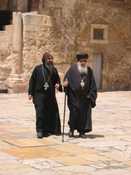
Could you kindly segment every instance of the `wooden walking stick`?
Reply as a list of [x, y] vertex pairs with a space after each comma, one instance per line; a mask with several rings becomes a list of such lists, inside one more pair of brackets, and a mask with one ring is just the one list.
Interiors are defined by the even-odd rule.
[[65, 120], [66, 108], [66, 94], [65, 92], [64, 101], [64, 106], [63, 119], [63, 127], [62, 138], [62, 142], [64, 142], [64, 132], [65, 124]]

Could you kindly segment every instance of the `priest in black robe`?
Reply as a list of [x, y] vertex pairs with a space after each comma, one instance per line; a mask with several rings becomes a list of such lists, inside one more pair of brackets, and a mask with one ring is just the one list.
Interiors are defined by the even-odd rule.
[[70, 129], [69, 136], [72, 137], [74, 136], [74, 130], [76, 130], [79, 132], [79, 136], [84, 138], [85, 137], [86, 137], [85, 133], [88, 132], [92, 131], [92, 115], [91, 117], [92, 108], [96, 106], [97, 91], [96, 84], [93, 73], [93, 70], [89, 67], [87, 63], [88, 59], [88, 54], [84, 53], [80, 53], [76, 55], [77, 61], [77, 63], [73, 64], [69, 69], [65, 75], [64, 80], [65, 93], [66, 93], [68, 98], [67, 102], [70, 113], [68, 122]]
[[59, 135], [61, 134], [61, 127], [59, 113], [57, 102], [55, 94], [55, 89], [57, 89], [62, 92], [62, 88], [59, 75], [57, 70], [54, 66], [53, 61], [53, 56], [50, 54], [46, 52], [43, 56], [42, 60], [42, 64], [36, 66], [33, 71], [29, 82], [29, 87], [28, 91], [29, 99], [33, 101], [35, 107], [36, 113], [36, 125], [37, 137], [39, 138], [43, 138], [44, 136], [48, 136], [52, 134]]

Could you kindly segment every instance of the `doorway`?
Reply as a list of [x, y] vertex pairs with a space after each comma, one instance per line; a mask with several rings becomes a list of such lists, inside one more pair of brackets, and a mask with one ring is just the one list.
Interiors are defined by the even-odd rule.
[[7, 25], [11, 24], [12, 16], [12, 12], [7, 10], [0, 10], [0, 30], [4, 30], [5, 29], [5, 25]]
[[101, 53], [97, 53], [99, 54], [93, 54], [92, 65], [93, 70], [96, 83], [98, 91], [99, 90], [103, 89], [102, 88], [102, 69], [103, 61], [103, 57]]

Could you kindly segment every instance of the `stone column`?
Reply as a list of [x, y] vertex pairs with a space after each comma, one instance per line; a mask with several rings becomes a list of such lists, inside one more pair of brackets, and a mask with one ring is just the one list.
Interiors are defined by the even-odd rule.
[[41, 13], [43, 11], [44, 5], [44, 0], [39, 0], [39, 4], [38, 11]]
[[22, 27], [23, 29], [22, 22], [22, 16], [21, 12], [17, 12], [19, 13], [14, 13], [13, 16], [13, 23], [14, 27], [13, 38], [13, 53], [17, 56], [15, 62], [15, 64], [14, 73], [19, 74], [23, 73], [22, 72], [22, 53], [23, 37], [23, 31]]
[[30, 10], [33, 11], [38, 11], [39, 7], [39, 4], [40, 0], [30, 0], [30, 4], [31, 2], [30, 6], [31, 6]]
[[28, 11], [28, 0], [17, 0], [17, 11], [26, 12]]
[[13, 24], [14, 28], [13, 33], [13, 46], [12, 51], [11, 58], [14, 64], [13, 69], [12, 67], [12, 71], [10, 75], [10, 76], [7, 81], [8, 87], [9, 92], [21, 92], [25, 91], [25, 87], [24, 77], [22, 77], [22, 61], [23, 43], [23, 30], [22, 17], [22, 13], [20, 12], [17, 12], [13, 13]]

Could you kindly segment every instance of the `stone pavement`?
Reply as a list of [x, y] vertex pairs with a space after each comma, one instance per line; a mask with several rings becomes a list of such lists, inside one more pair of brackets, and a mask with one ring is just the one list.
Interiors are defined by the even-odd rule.
[[[32, 103], [28, 101], [27, 94], [0, 94], [0, 175], [39, 175], [37, 174], [46, 175], [131, 175], [131, 91], [127, 92], [109, 92], [99, 93], [97, 102], [97, 106], [93, 111], [93, 132], [88, 134], [86, 139], [77, 138], [70, 138], [67, 136], [68, 128], [67, 124], [68, 116], [68, 109], [66, 112], [66, 126], [65, 130], [66, 134], [64, 143], [61, 142], [61, 136], [52, 136], [40, 140], [36, 138], [35, 131], [35, 112]], [[57, 93], [58, 100], [61, 117], [63, 116], [63, 109], [64, 93]]]

